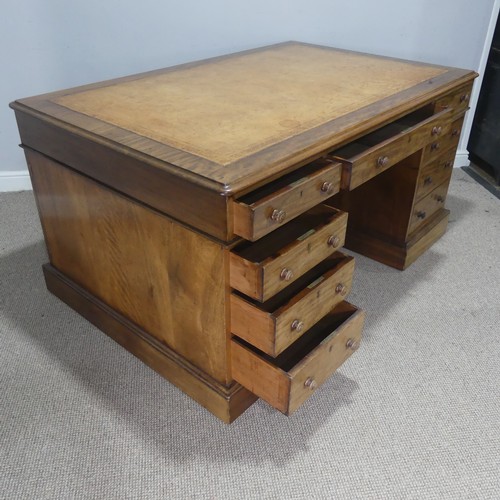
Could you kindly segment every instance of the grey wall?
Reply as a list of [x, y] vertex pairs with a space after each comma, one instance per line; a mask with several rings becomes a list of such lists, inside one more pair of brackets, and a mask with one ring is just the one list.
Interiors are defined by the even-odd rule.
[[292, 39], [472, 69], [478, 67], [494, 0], [413, 0], [409, 2], [393, 0], [256, 0], [241, 2], [234, 0], [181, 0], [177, 2], [152, 0], [7, 0], [3, 0], [0, 18], [0, 172], [25, 170], [24, 158], [18, 146], [19, 141], [13, 113], [7, 106], [8, 102], [18, 98], [221, 54]]

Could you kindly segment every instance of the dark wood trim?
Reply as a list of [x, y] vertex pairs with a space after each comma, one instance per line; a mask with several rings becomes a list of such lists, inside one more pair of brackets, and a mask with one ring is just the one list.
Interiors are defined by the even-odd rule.
[[257, 397], [235, 382], [227, 387], [210, 378], [204, 373], [156, 339], [85, 290], [49, 264], [44, 264], [43, 270], [48, 290], [102, 331], [142, 361], [226, 423], [230, 423], [254, 403]]

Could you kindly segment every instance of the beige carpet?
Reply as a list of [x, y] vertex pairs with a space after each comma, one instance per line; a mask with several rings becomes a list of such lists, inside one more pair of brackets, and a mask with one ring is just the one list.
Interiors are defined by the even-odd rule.
[[359, 256], [351, 301], [368, 311], [362, 348], [294, 415], [287, 419], [260, 400], [231, 426], [224, 425], [44, 290], [40, 265], [47, 261], [32, 193], [0, 194], [0, 498], [9, 499], [358, 499], [500, 499], [500, 201], [461, 171], [455, 171], [448, 203], [452, 216], [447, 234], [411, 268], [402, 273]]

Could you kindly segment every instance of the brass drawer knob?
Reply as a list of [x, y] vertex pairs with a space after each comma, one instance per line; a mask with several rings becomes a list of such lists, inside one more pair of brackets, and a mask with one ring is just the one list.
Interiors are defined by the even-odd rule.
[[281, 223], [285, 220], [286, 216], [286, 212], [284, 210], [274, 209], [271, 214], [270, 217], [271, 221], [279, 223]]
[[316, 381], [311, 377], [308, 377], [304, 383], [304, 386], [309, 389], [312, 390], [316, 389], [317, 385]]
[[416, 215], [418, 219], [424, 219], [426, 216], [426, 212], [424, 211], [418, 211]]
[[328, 246], [335, 248], [339, 246], [340, 242], [340, 238], [339, 237], [334, 235], [330, 235], [327, 241]]
[[298, 332], [302, 331], [304, 327], [304, 323], [301, 321], [297, 319], [295, 319], [291, 324], [291, 330]]
[[335, 288], [336, 293], [341, 294], [339, 295], [345, 296], [347, 292], [347, 288], [344, 284], [340, 283], [338, 285], [337, 283], [336, 290]]
[[470, 96], [469, 93], [466, 93], [460, 96], [460, 103], [464, 103], [464, 102], [468, 101]]
[[349, 338], [346, 343], [346, 347], [354, 351], [358, 349], [360, 344], [359, 343], [356, 339], [350, 338]]
[[439, 142], [435, 142], [431, 144], [431, 151], [434, 151], [439, 150], [440, 146]]
[[387, 156], [382, 156], [377, 159], [377, 166], [380, 167], [386, 167], [389, 162], [389, 157]]
[[451, 135], [453, 136], [451, 137], [456, 137], [460, 135], [461, 130], [459, 129], [453, 129]]
[[281, 271], [280, 275], [280, 279], [284, 281], [290, 281], [293, 277], [293, 271], [287, 268], [283, 268]]
[[440, 126], [434, 126], [432, 129], [431, 134], [435, 136], [436, 135], [440, 135], [442, 131], [442, 127]]
[[325, 181], [321, 186], [321, 192], [325, 194], [332, 194], [334, 190], [334, 186], [332, 182]]
[[444, 203], [445, 199], [443, 196], [439, 195], [436, 198], [437, 202], [442, 203]]
[[430, 176], [426, 176], [428, 177], [425, 177], [424, 181], [424, 185], [430, 185], [432, 182], [432, 177]]

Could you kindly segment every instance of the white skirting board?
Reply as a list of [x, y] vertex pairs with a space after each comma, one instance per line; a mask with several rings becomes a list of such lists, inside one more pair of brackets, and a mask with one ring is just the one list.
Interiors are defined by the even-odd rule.
[[454, 168], [465, 167], [463, 166], [468, 166], [470, 165], [469, 154], [467, 150], [462, 150], [458, 149], [456, 153], [454, 164]]
[[[32, 187], [28, 170], [23, 171], [0, 171], [0, 192], [10, 192], [32, 190]], [[455, 168], [466, 166], [470, 164], [467, 150], [459, 150], [456, 155], [454, 165]]]
[[0, 171], [0, 192], [12, 192], [19, 191], [32, 190], [31, 182], [28, 170], [22, 171]]

